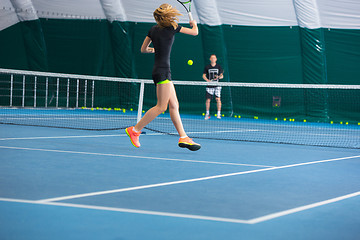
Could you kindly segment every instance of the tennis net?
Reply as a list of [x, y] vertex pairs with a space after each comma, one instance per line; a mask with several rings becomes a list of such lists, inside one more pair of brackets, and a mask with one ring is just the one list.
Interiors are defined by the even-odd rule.
[[[219, 120], [215, 115], [217, 111], [216, 100], [212, 100], [210, 120], [204, 120], [205, 108], [205, 90], [208, 84], [204, 82], [188, 81], [173, 81], [175, 86], [180, 104], [180, 112], [185, 130], [190, 137], [239, 141], [278, 143], [351, 148], [360, 148], [360, 85], [261, 84], [249, 83], [218, 83], [217, 87], [221, 87], [222, 112]], [[147, 110], [156, 104], [156, 88], [151, 80], [132, 79], [39, 72], [0, 69], [0, 123], [22, 125], [91, 130], [119, 130], [135, 124]], [[169, 113], [165, 112], [159, 116], [146, 127], [148, 130], [168, 134], [177, 134], [171, 121]]]

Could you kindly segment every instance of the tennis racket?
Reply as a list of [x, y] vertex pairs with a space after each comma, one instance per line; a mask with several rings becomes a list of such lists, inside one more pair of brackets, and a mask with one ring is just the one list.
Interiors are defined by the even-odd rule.
[[190, 21], [193, 21], [193, 18], [191, 12], [191, 4], [192, 0], [183, 1], [177, 0], [185, 9], [187, 11], [189, 18]]

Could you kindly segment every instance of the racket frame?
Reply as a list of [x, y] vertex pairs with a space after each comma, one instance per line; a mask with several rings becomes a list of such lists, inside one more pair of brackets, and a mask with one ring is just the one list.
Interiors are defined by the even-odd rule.
[[[185, 9], [187, 11], [189, 18], [190, 21], [193, 21], [193, 17], [191, 11], [191, 4], [192, 0], [184, 1], [177, 0]], [[189, 8], [187, 8], [185, 4], [189, 4]]]

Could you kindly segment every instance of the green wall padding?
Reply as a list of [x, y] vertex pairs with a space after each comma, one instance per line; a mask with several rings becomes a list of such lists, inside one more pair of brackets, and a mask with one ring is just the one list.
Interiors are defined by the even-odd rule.
[[28, 61], [26, 51], [21, 24], [22, 23], [18, 23], [8, 28], [0, 31], [0, 68], [19, 69], [30, 70], [28, 65]]
[[[200, 34], [196, 37], [181, 34], [177, 34], [173, 48], [171, 62], [173, 80], [202, 81], [202, 74], [204, 66], [209, 63], [209, 55], [214, 52], [218, 55], [219, 62], [225, 69], [225, 79], [234, 82], [273, 83], [304, 83], [359, 84], [360, 74], [360, 30], [330, 29], [303, 29], [299, 27], [258, 27], [225, 25], [212, 27], [199, 24]], [[5, 68], [70, 73], [151, 79], [154, 58], [153, 54], [140, 54], [140, 48], [143, 41], [153, 23], [116, 22], [110, 23], [106, 20], [75, 20], [41, 19], [39, 20], [19, 23], [0, 32], [0, 67]], [[258, 91], [246, 92], [245, 90], [227, 91], [225, 87], [222, 92], [223, 98], [223, 109], [226, 115], [237, 114], [252, 116], [261, 115], [265, 117], [284, 116], [296, 118], [307, 118], [316, 121], [360, 121], [360, 112], [357, 93], [353, 92], [344, 100], [332, 92], [303, 91], [295, 94], [282, 93], [282, 106], [272, 107], [274, 94]], [[119, 105], [133, 106], [137, 104], [138, 86], [134, 84], [126, 86], [114, 86], [95, 103], [103, 107], [115, 107]], [[198, 88], [194, 100], [186, 97], [187, 90], [179, 87], [177, 91], [180, 102], [180, 108], [192, 113], [201, 114], [205, 108], [205, 88]], [[155, 89], [152, 85], [145, 93], [145, 106], [153, 106], [156, 102]], [[195, 62], [192, 66], [186, 65], [189, 58]], [[216, 103], [212, 104], [212, 111], [216, 110]], [[7, 100], [2, 98], [0, 104], [5, 104]]]

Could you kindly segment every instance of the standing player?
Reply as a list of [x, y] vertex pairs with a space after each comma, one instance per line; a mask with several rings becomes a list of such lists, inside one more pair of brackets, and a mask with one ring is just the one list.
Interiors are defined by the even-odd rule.
[[[195, 36], [198, 35], [198, 29], [196, 21], [190, 21], [191, 28], [182, 27], [177, 24], [178, 18], [181, 15], [177, 9], [168, 4], [163, 4], [155, 10], [153, 14], [157, 24], [150, 29], [141, 47], [141, 53], [155, 53], [155, 61], [152, 74], [153, 80], [156, 86], [157, 98], [157, 105], [147, 111], [143, 118], [133, 127], [127, 127], [126, 132], [135, 147], [140, 147], [139, 137], [142, 129], [160, 114], [165, 111], [169, 105], [170, 118], [179, 134], [180, 138], [178, 143], [179, 147], [186, 148], [192, 151], [200, 150], [201, 145], [194, 142], [185, 133], [179, 112], [179, 105], [174, 86], [171, 81], [170, 58], [171, 49], [174, 41], [174, 35], [179, 32], [181, 33]], [[148, 46], [153, 42], [153, 48]]]
[[[210, 61], [211, 63], [209, 65], [205, 66], [203, 74], [203, 79], [208, 82], [217, 82], [220, 80], [218, 79], [223, 79], [223, 72], [224, 72], [222, 68], [218, 63], [217, 65], [217, 58], [215, 54], [210, 55]], [[221, 86], [211, 86], [211, 85], [206, 87], [206, 111], [205, 120], [211, 119], [210, 118], [210, 106], [211, 100], [215, 95], [215, 97], [217, 104], [217, 118], [221, 120]]]

